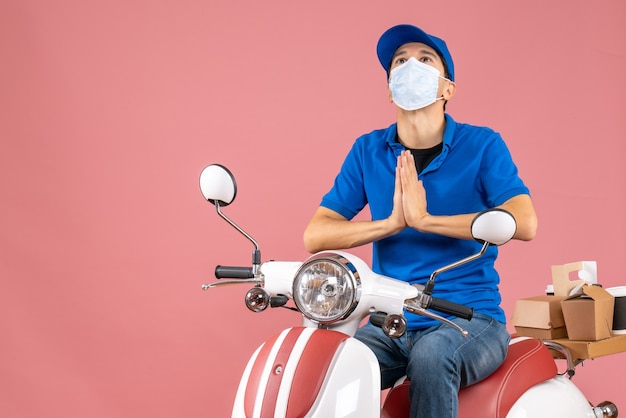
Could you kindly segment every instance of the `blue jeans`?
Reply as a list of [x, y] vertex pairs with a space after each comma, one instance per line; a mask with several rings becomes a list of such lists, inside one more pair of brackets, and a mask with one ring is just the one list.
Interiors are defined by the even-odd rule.
[[487, 377], [501, 365], [507, 353], [510, 336], [504, 324], [484, 314], [475, 313], [471, 321], [458, 318], [453, 320], [470, 334], [464, 338], [460, 332], [447, 325], [440, 325], [421, 330], [409, 331], [399, 339], [391, 339], [384, 334], [381, 329], [368, 323], [357, 331], [355, 337], [363, 342], [372, 349], [379, 361], [383, 389], [391, 387], [399, 379], [405, 375], [410, 379], [411, 417], [425, 418], [430, 417], [447, 417], [456, 418], [458, 414], [458, 392], [460, 388], [473, 384]]

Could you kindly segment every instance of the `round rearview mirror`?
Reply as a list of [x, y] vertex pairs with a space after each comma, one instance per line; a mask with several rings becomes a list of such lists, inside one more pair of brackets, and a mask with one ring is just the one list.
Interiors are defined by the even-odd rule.
[[487, 242], [494, 245], [502, 245], [509, 241], [514, 235], [516, 231], [516, 221], [512, 214], [502, 209], [494, 208], [479, 213], [474, 219], [471, 226], [472, 237], [482, 243]]
[[219, 201], [220, 206], [227, 206], [235, 199], [237, 190], [235, 179], [232, 173], [225, 167], [219, 164], [212, 164], [203, 169], [200, 176], [200, 188], [206, 200], [213, 204]]

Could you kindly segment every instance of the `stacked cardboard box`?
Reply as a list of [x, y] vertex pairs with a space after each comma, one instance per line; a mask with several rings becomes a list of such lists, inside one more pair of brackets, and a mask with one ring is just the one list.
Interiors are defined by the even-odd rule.
[[626, 351], [626, 335], [612, 336], [615, 297], [599, 286], [590, 284], [582, 280], [569, 281], [569, 273], [584, 268], [590, 262], [580, 262], [552, 267], [554, 295], [542, 295], [516, 300], [512, 322], [518, 335], [542, 339], [554, 340], [570, 349], [576, 358], [583, 359]]

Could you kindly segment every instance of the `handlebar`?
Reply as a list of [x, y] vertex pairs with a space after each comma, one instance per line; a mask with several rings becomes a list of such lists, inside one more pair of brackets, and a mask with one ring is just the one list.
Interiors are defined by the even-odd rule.
[[[463, 319], [472, 320], [474, 309], [469, 307], [442, 299], [430, 297], [424, 308], [435, 310], [439, 312], [446, 313]], [[370, 322], [377, 327], [382, 327], [387, 315], [385, 312], [375, 312], [370, 314]], [[425, 311], [421, 310], [419, 311], [423, 312]]]
[[469, 320], [473, 317], [474, 309], [460, 304], [459, 304], [442, 299], [431, 297], [427, 304], [426, 308], [435, 310], [440, 312], [445, 313]]
[[[429, 309], [448, 314], [465, 319], [471, 320], [474, 312], [473, 308], [452, 302], [422, 294], [422, 298], [416, 298], [405, 301], [405, 309], [410, 312], [430, 317], [449, 325], [458, 330], [464, 336], [468, 335], [467, 331], [448, 319], [443, 317], [426, 309]], [[375, 326], [384, 329], [384, 325], [388, 315], [387, 313], [378, 311], [370, 314], [370, 323]], [[389, 334], [385, 331], [386, 334], [392, 338], [398, 338]]]
[[218, 265], [215, 269], [215, 277], [218, 279], [226, 278], [235, 279], [245, 279], [254, 278], [253, 267], [224, 266]]

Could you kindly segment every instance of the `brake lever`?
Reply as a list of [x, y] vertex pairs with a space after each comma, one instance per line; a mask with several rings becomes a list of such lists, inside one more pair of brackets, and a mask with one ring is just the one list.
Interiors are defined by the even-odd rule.
[[223, 280], [219, 282], [216, 282], [208, 284], [202, 284], [202, 290], [207, 290], [210, 288], [240, 284], [251, 283], [256, 285], [260, 285], [264, 283], [264, 279], [259, 277], [257, 278], [247, 279], [227, 280]]
[[468, 337], [468, 332], [461, 327], [457, 324], [441, 316], [431, 312], [422, 307], [419, 301], [419, 297], [417, 298], [405, 300], [404, 307], [408, 312], [414, 313], [420, 315], [426, 316], [432, 319], [434, 319], [452, 327], [459, 331], [464, 337]]

